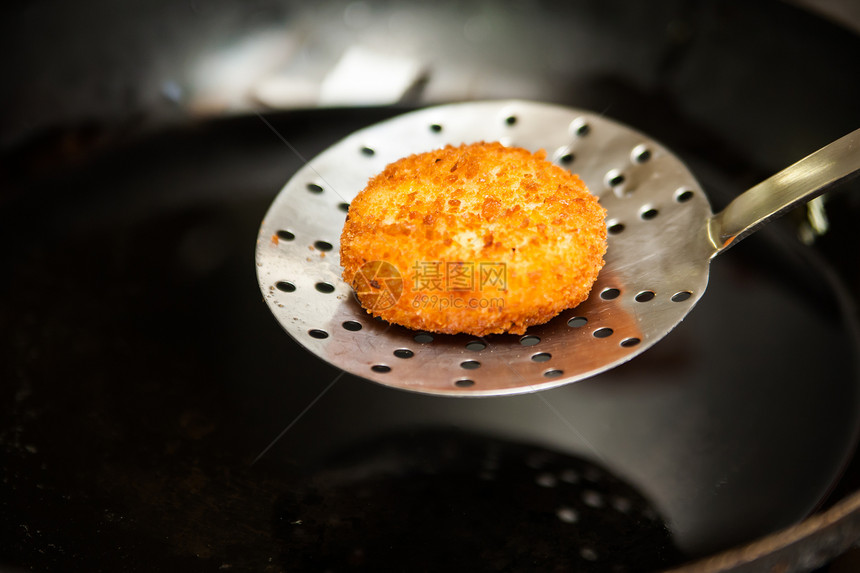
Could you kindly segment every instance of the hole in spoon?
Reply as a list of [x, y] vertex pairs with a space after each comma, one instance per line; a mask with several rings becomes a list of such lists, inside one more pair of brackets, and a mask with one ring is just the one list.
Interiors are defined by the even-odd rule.
[[520, 340], [521, 345], [526, 346], [534, 346], [540, 342], [540, 338], [536, 336], [532, 335], [525, 335]]
[[649, 161], [652, 157], [652, 153], [650, 149], [643, 144], [635, 146], [631, 154], [633, 161], [637, 163], [645, 163]]
[[615, 288], [607, 288], [600, 293], [600, 297], [604, 300], [612, 300], [617, 298], [620, 294], [620, 290]]
[[617, 169], [613, 169], [608, 171], [605, 177], [605, 180], [608, 186], [615, 188], [620, 186], [624, 183], [625, 179], [624, 175]]
[[683, 302], [687, 300], [692, 296], [692, 292], [688, 291], [681, 291], [674, 294], [671, 298], [671, 302]]
[[678, 203], [684, 203], [692, 199], [694, 195], [693, 191], [686, 189], [681, 189], [676, 192], [675, 199]]
[[638, 293], [635, 297], [636, 302], [644, 303], [653, 300], [655, 297], [655, 292], [648, 290]]
[[625, 230], [625, 224], [618, 222], [614, 222], [607, 227], [607, 231], [612, 235], [617, 235]]
[[578, 118], [571, 123], [570, 128], [570, 133], [575, 136], [582, 137], [587, 136], [591, 131], [590, 126], [584, 118]]
[[639, 216], [644, 220], [652, 220], [657, 217], [659, 213], [658, 210], [652, 207], [644, 207]]
[[358, 322], [349, 320], [342, 323], [342, 327], [346, 330], [352, 332], [356, 332], [362, 329], [362, 325]]
[[473, 386], [474, 386], [475, 382], [473, 380], [469, 379], [459, 379], [454, 382], [454, 385], [460, 388], [467, 388]]

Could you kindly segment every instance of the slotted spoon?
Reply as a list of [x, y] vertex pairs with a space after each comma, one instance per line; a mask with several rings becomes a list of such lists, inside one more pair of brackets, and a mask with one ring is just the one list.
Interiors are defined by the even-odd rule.
[[[711, 259], [793, 206], [812, 199], [860, 169], [860, 130], [856, 130], [741, 194], [721, 212], [714, 215], [700, 186], [682, 162], [659, 143], [624, 125], [586, 111], [528, 101], [493, 101], [443, 105], [405, 114], [358, 131], [321, 153], [293, 176], [274, 201], [261, 226], [256, 249], [258, 281], [267, 304], [281, 325], [295, 340], [322, 359], [350, 373], [396, 388], [441, 395], [482, 396], [523, 393], [551, 388], [593, 376], [633, 358], [660, 340], [689, 313], [706, 289]], [[587, 301], [543, 325], [530, 328], [524, 336], [494, 335], [481, 338], [421, 333], [377, 320], [362, 309], [342, 278], [338, 257], [339, 238], [350, 200], [387, 164], [410, 154], [482, 140], [546, 151], [550, 160], [578, 174], [607, 210], [608, 244], [606, 263]]]

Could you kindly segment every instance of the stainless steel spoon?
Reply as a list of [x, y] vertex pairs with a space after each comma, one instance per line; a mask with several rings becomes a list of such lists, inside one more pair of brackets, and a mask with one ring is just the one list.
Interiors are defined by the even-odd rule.
[[[854, 131], [743, 193], [721, 212], [713, 215], [705, 194], [689, 170], [668, 150], [647, 136], [621, 124], [586, 111], [528, 101], [494, 101], [444, 105], [402, 115], [354, 133], [317, 156], [295, 174], [274, 201], [261, 226], [256, 251], [258, 280], [266, 302], [278, 321], [295, 340], [322, 359], [350, 373], [396, 388], [441, 395], [482, 396], [523, 393], [551, 388], [593, 376], [633, 358], [663, 338], [688, 315], [707, 287], [710, 260], [788, 209], [812, 199], [860, 170], [860, 130]], [[357, 304], [349, 285], [342, 281], [338, 257], [338, 241], [350, 200], [389, 163], [410, 154], [482, 139], [534, 150], [545, 149], [552, 160], [578, 174], [607, 209], [608, 243], [606, 262], [588, 300], [541, 326], [530, 328], [525, 336], [495, 335], [481, 338], [420, 333], [374, 319]]]

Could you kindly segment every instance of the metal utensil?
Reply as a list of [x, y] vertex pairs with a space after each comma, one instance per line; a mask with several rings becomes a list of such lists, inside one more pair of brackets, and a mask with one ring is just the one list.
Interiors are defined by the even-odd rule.
[[[256, 251], [258, 280], [266, 302], [279, 322], [300, 344], [324, 360], [348, 372], [393, 387], [440, 395], [481, 396], [523, 393], [551, 388], [593, 376], [633, 358], [660, 340], [690, 312], [707, 287], [710, 260], [791, 207], [810, 200], [860, 169], [860, 129], [847, 135], [743, 193], [721, 212], [713, 215], [705, 194], [684, 164], [661, 144], [626, 126], [587, 111], [527, 101], [491, 101], [437, 106], [402, 115], [356, 132], [328, 149], [300, 169], [279, 193], [261, 225]], [[530, 328], [526, 335], [456, 336], [416, 332], [375, 319], [363, 310], [342, 278], [337, 254], [339, 238], [350, 200], [389, 163], [410, 154], [482, 139], [534, 150], [545, 149], [550, 159], [578, 174], [607, 209], [608, 247], [605, 264], [588, 300], [541, 326]]]

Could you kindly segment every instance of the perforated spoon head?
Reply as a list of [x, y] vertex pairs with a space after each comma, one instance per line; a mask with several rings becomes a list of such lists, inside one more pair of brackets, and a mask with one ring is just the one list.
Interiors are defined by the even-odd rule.
[[[295, 174], [274, 201], [260, 229], [256, 252], [258, 280], [267, 304], [281, 325], [297, 342], [327, 362], [358, 376], [401, 389], [441, 395], [482, 396], [522, 393], [551, 388], [593, 376], [633, 358], [661, 339], [687, 315], [705, 291], [713, 248], [706, 223], [713, 214], [697, 181], [681, 161], [659, 143], [628, 127], [587, 111], [533, 102], [507, 101], [445, 105], [405, 114], [356, 132], [317, 156]], [[505, 334], [482, 337], [421, 333], [372, 318], [357, 302], [350, 286], [342, 280], [338, 257], [339, 239], [350, 200], [386, 165], [410, 154], [482, 140], [546, 151], [550, 160], [578, 174], [607, 210], [608, 244], [606, 263], [587, 301], [521, 336]]]

